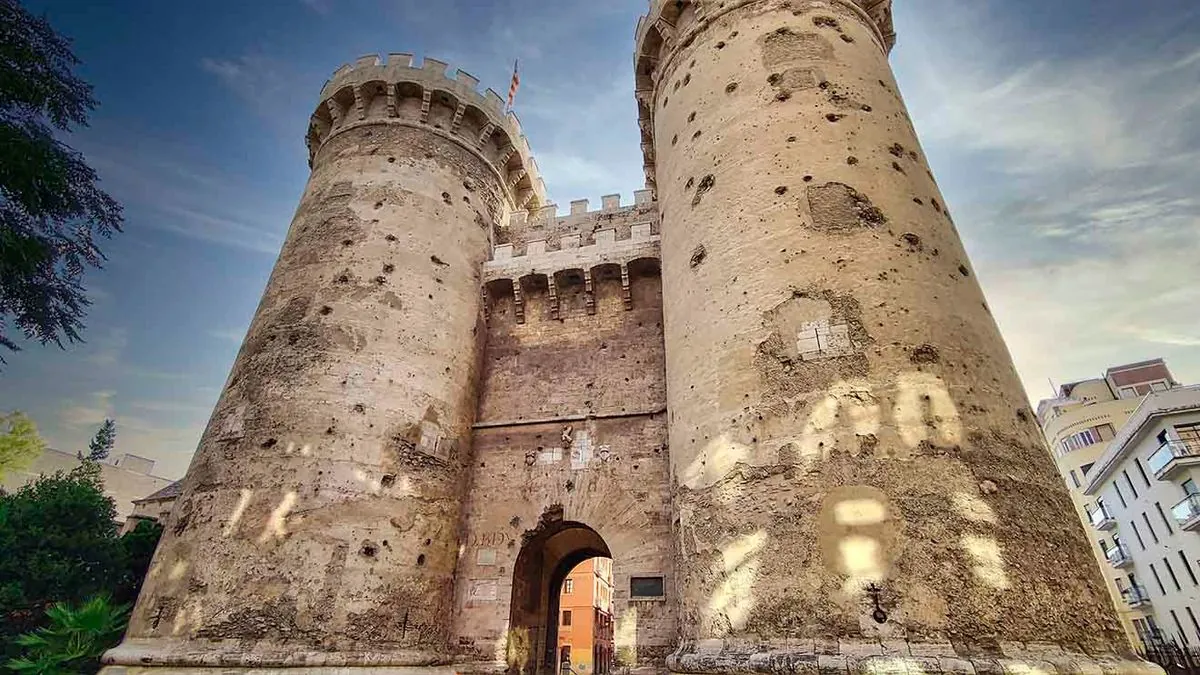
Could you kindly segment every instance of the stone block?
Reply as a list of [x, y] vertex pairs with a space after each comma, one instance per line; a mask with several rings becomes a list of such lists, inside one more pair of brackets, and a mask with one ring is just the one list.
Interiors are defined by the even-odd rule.
[[817, 658], [818, 671], [819, 675], [849, 675], [849, 662], [847, 657], [839, 655], [819, 654]]

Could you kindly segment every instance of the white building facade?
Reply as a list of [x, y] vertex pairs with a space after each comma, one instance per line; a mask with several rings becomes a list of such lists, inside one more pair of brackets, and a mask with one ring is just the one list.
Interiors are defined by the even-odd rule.
[[1083, 491], [1088, 522], [1103, 552], [1106, 575], [1114, 578], [1121, 600], [1129, 609], [1139, 611], [1131, 621], [1144, 644], [1162, 640], [1200, 647], [1200, 385], [1150, 391], [1115, 435], [1088, 472]]
[[[1093, 530], [1094, 498], [1084, 493], [1098, 461], [1147, 395], [1152, 392], [1165, 391], [1179, 386], [1162, 360], [1155, 359], [1112, 367], [1099, 377], [1064, 384], [1056, 389], [1056, 397], [1041, 401], [1038, 406], [1038, 420], [1058, 470], [1069, 492], [1078, 517], [1088, 530]], [[1141, 629], [1154, 617], [1147, 618], [1148, 605], [1129, 604], [1123, 595], [1128, 583], [1125, 572], [1108, 564], [1107, 554], [1112, 545], [1112, 539], [1106, 535], [1093, 537], [1093, 552], [1121, 624], [1131, 644], [1136, 645], [1141, 639]], [[1116, 523], [1103, 523], [1108, 528]]]

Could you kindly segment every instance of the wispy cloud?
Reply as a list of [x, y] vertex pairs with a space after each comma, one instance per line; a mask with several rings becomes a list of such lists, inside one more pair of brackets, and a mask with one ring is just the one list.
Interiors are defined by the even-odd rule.
[[103, 367], [112, 367], [118, 363], [129, 341], [127, 328], [110, 328], [97, 339], [94, 339], [88, 346], [86, 360], [94, 366]]
[[210, 336], [222, 341], [230, 342], [236, 344], [241, 344], [245, 335], [245, 329], [212, 329], [207, 332]]
[[84, 146], [89, 160], [103, 176], [110, 191], [130, 210], [137, 213], [128, 226], [134, 236], [138, 226], [157, 228], [193, 239], [228, 247], [270, 255], [276, 255], [291, 217], [292, 206], [287, 204], [287, 195], [263, 195], [257, 193], [236, 177], [202, 166], [188, 149], [161, 144], [149, 145], [93, 144]]
[[114, 398], [117, 392], [110, 390], [95, 391], [89, 396], [89, 400], [81, 402], [69, 402], [60, 410], [60, 420], [63, 425], [73, 429], [97, 427], [105, 421], [114, 416]]
[[[1162, 354], [1183, 379], [1200, 378], [1200, 354], [1190, 348], [1200, 343], [1200, 289], [1196, 261], [1200, 256], [1200, 201], [1191, 187], [1200, 183], [1200, 58], [1194, 50], [1181, 58], [1169, 50], [1149, 51], [1144, 45], [1104, 39], [1092, 51], [1032, 57], [1026, 43], [1003, 40], [987, 7], [941, 0], [906, 9], [904, 48], [898, 52], [897, 67], [915, 121], [937, 170], [953, 169], [944, 186], [999, 322], [1029, 391], [1044, 392], [1046, 379], [1087, 376], [1114, 364]], [[977, 48], [978, 35], [990, 35], [986, 50]]]

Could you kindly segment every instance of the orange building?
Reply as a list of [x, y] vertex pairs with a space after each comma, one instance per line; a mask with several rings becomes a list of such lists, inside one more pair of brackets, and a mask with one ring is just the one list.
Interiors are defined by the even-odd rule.
[[610, 559], [597, 557], [585, 561], [573, 568], [563, 582], [560, 594], [558, 641], [558, 661], [559, 673], [572, 672], [602, 674], [611, 672], [613, 662], [612, 583], [612, 563]]

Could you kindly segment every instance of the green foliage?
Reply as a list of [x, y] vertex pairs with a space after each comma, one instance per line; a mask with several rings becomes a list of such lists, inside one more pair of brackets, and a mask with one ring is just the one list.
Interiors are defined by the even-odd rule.
[[80, 154], [54, 137], [54, 129], [67, 133], [73, 125], [86, 126], [88, 113], [97, 106], [90, 87], [71, 72], [78, 63], [67, 40], [57, 34], [46, 20], [29, 14], [16, 0], [0, 0], [0, 347], [15, 351], [20, 348], [3, 331], [10, 320], [27, 338], [63, 346], [62, 340], [77, 342], [88, 300], [80, 281], [86, 266], [99, 267], [104, 257], [94, 240], [120, 230], [123, 217], [120, 205], [96, 185], [98, 177]]
[[114, 502], [104, 494], [98, 464], [89, 460], [71, 471], [42, 477], [11, 494], [0, 495], [0, 573], [0, 664], [18, 655], [22, 649], [14, 639], [45, 624], [47, 609], [58, 602], [77, 603], [101, 593], [123, 603], [135, 600], [162, 527], [147, 521], [122, 537], [117, 537]]
[[124, 577], [118, 587], [114, 591], [115, 601], [133, 603], [136, 599], [163, 531], [163, 526], [153, 520], [139, 520], [133, 529], [121, 536], [121, 544], [125, 559]]
[[114, 420], [110, 419], [106, 419], [89, 444], [89, 452], [86, 458], [92, 461], [100, 461], [108, 457], [114, 445], [116, 432]]
[[78, 607], [58, 602], [46, 611], [48, 625], [33, 632], [22, 635], [14, 641], [23, 649], [23, 655], [8, 662], [7, 667], [18, 673], [43, 675], [91, 674], [99, 670], [99, 660], [104, 652], [118, 643], [127, 624], [129, 605], [114, 605], [105, 595], [91, 597]]
[[32, 420], [18, 410], [6, 415], [0, 416], [0, 480], [9, 471], [25, 469], [43, 452], [46, 444], [38, 435], [36, 427]]

